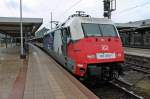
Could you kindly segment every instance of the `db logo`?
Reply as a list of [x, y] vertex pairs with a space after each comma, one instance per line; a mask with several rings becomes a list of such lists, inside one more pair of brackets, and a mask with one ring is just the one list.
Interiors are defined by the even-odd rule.
[[100, 48], [104, 51], [109, 50], [109, 49], [108, 45], [102, 45], [101, 47], [103, 48]]

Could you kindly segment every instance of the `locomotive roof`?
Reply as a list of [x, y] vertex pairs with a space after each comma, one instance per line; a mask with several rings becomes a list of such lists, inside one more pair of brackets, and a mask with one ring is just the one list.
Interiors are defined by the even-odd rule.
[[[60, 25], [55, 28], [56, 29], [50, 30], [46, 33], [45, 34], [45, 35], [49, 34], [49, 33], [54, 31], [60, 28], [65, 27], [74, 27], [78, 25], [78, 26], [82, 23], [87, 23], [102, 24], [114, 24], [110, 19], [104, 18], [99, 18], [85, 17], [74, 17], [69, 19], [64, 23], [62, 24], [64, 25]], [[82, 31], [80, 27], [75, 27], [77, 28], [73, 28], [76, 30], [71, 30], [75, 32], [76, 31], [77, 32], [78, 31], [80, 33]]]
[[102, 24], [114, 24], [110, 19], [104, 18], [100, 18], [86, 17], [75, 17], [66, 22], [64, 26], [66, 27], [72, 25], [70, 24], [79, 23], [89, 23]]

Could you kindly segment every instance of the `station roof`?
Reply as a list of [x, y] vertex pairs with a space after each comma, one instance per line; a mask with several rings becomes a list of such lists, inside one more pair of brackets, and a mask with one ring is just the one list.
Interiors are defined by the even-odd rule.
[[145, 27], [150, 26], [150, 19], [145, 19], [147, 20], [133, 21], [135, 22], [122, 23], [115, 23], [115, 25], [116, 25], [118, 29], [124, 29], [137, 28], [141, 28], [142, 27], [143, 29], [143, 26], [147, 26]]
[[[0, 33], [7, 34], [10, 36], [16, 37], [20, 37], [20, 18], [14, 17], [0, 17]], [[23, 34], [28, 33], [30, 32], [32, 36], [33, 34], [34, 36], [34, 34], [39, 28], [42, 24], [43, 23], [43, 19], [41, 18], [23, 18]]]
[[38, 38], [42, 38], [44, 35], [45, 34], [49, 31], [49, 29], [45, 27], [43, 27], [43, 28], [35, 33], [35, 37]]
[[148, 26], [141, 26], [137, 28], [133, 28], [125, 29], [120, 30], [120, 32], [141, 32], [142, 30], [142, 32], [146, 31], [150, 31], [150, 25], [146, 25]]
[[118, 29], [123, 29], [121, 28], [126, 29], [132, 28], [139, 27], [139, 25], [127, 23], [115, 23], [115, 24]]

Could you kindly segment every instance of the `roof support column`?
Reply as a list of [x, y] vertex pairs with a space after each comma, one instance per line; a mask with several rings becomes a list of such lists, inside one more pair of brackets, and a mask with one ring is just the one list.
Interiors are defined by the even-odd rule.
[[141, 31], [141, 46], [144, 47], [145, 45], [144, 34], [145, 36], [145, 31]]
[[15, 38], [11, 37], [10, 39], [11, 47], [13, 47], [13, 39]]
[[7, 49], [7, 44], [8, 40], [7, 39], [7, 33], [5, 36], [5, 41], [6, 47]]
[[22, 0], [20, 0], [20, 25], [21, 39], [21, 53], [20, 58], [22, 59], [26, 58], [26, 56], [24, 52], [23, 38], [23, 24], [22, 20], [23, 22], [22, 17]]
[[2, 48], [2, 37], [0, 37], [0, 42]]
[[1, 46], [2, 48], [2, 44], [3, 40], [1, 38]]

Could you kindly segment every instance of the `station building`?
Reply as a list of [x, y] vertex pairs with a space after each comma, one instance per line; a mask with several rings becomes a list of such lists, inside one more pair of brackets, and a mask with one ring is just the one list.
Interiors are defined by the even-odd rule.
[[116, 25], [118, 29], [122, 39], [124, 46], [129, 47], [137, 47], [146, 48], [150, 48], [150, 19], [146, 20], [144, 20], [132, 22], [126, 23], [116, 23]]

